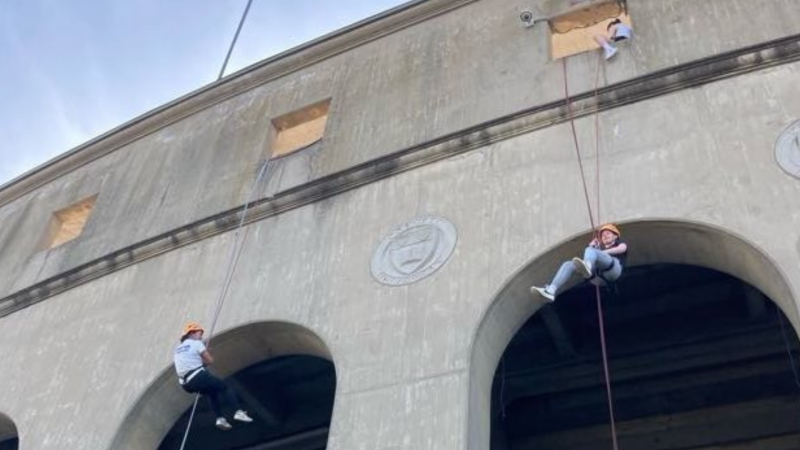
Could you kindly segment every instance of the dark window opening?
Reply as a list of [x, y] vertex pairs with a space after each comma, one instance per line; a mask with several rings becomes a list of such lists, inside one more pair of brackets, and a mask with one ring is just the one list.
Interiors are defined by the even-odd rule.
[[[214, 426], [215, 418], [207, 399], [201, 397], [185, 448], [196, 450], [225, 450], [267, 448], [271, 450], [322, 450], [326, 448], [335, 392], [336, 379], [333, 363], [319, 357], [294, 355], [268, 359], [240, 371], [225, 380], [239, 395], [245, 408], [254, 419], [253, 423], [240, 423], [232, 421], [233, 429], [221, 432]], [[157, 450], [176, 450], [180, 448], [190, 412], [190, 407], [173, 426], [161, 443]]]
[[16, 426], [12, 420], [3, 414], [0, 414], [0, 450], [18, 450], [19, 446], [19, 440]]
[[[767, 297], [742, 281], [713, 270], [683, 265], [654, 265], [629, 268], [614, 290], [602, 294], [619, 445], [626, 450], [731, 449], [762, 448], [791, 450], [800, 448], [800, 390], [793, 374], [787, 345], [798, 362], [800, 344], [790, 323]], [[492, 450], [610, 449], [610, 429], [600, 348], [594, 286], [581, 285], [561, 295], [554, 304], [545, 306], [526, 322], [507, 347], [495, 373], [492, 395]]]

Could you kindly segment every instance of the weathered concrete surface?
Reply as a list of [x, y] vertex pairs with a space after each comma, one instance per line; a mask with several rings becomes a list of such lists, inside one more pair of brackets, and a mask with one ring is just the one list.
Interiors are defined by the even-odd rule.
[[[487, 410], [488, 385], [507, 336], [539, 305], [518, 295], [519, 287], [540, 279], [589, 227], [567, 124], [560, 124], [431, 164], [253, 224], [218, 329], [235, 332], [248, 324], [277, 321], [296, 324], [320, 339], [337, 367], [337, 394], [329, 444], [330, 449], [484, 449], [490, 425], [471, 414]], [[483, 0], [370, 44], [402, 56], [403, 64], [442, 77], [432, 85], [401, 77], [386, 55], [368, 54], [369, 44], [256, 89], [157, 132], [84, 167], [0, 209], [1, 292], [8, 292], [130, 243], [240, 203], [266, 150], [268, 117], [331, 93], [322, 86], [340, 86], [332, 102], [330, 133], [319, 153], [285, 160], [286, 169], [298, 173], [275, 191], [480, 121], [560, 96], [560, 66], [517, 56], [531, 41], [516, 25], [516, 17], [497, 1]], [[603, 218], [626, 222], [635, 232], [631, 263], [677, 260], [714, 267], [747, 280], [771, 297], [798, 325], [800, 182], [780, 170], [773, 158], [773, 143], [782, 129], [800, 116], [799, 64], [794, 62], [601, 113]], [[155, 449], [162, 429], [186, 403], [169, 375], [170, 351], [176, 332], [187, 318], [207, 320], [217, 298], [233, 236], [229, 232], [156, 257], [70, 290], [0, 320], [1, 385], [0, 408], [18, 427], [22, 449], [89, 448]], [[743, 23], [752, 15], [774, 16], [769, 29], [745, 30], [733, 38], [726, 26], [687, 47], [656, 46], [647, 30], [665, 30], [664, 15], [689, 2], [632, 1], [640, 45], [609, 67], [609, 76], [623, 78], [709, 53], [795, 32], [795, 22], [781, 20], [798, 12], [786, 2], [725, 2], [730, 23]], [[406, 287], [388, 287], [371, 280], [368, 261], [379, 240], [397, 225], [423, 213], [444, 216], [458, 226], [459, 242], [451, 261], [432, 276]], [[84, 237], [47, 254], [32, 252], [50, 211], [95, 192], [101, 195]], [[446, 72], [413, 55], [441, 51], [449, 42], [460, 49]], [[692, 5], [697, 14], [669, 26], [678, 34], [692, 32], [703, 11], [723, 10], [719, 0]], [[322, 69], [352, 56], [363, 67], [329, 79]], [[571, 60], [571, 73], [588, 84], [594, 58], [589, 55]], [[584, 151], [593, 150], [593, 117], [576, 123]], [[152, 402], [163, 415], [125, 421], [126, 414]], [[647, 236], [682, 236], [685, 231], [688, 243], [682, 248]], [[650, 66], [640, 52], [665, 56]], [[247, 357], [272, 356], [270, 349], [256, 349]], [[104, 426], [97, 426], [97, 411], [104, 411]]]
[[[554, 245], [586, 230], [586, 217], [566, 126], [560, 125], [398, 176], [252, 226], [228, 303], [221, 318], [222, 330], [261, 320], [284, 320], [312, 329], [330, 349], [338, 373], [337, 400], [331, 439], [332, 448], [369, 448], [384, 437], [402, 448], [462, 448], [466, 445], [467, 377], [472, 336], [496, 293], [515, 272]], [[783, 99], [797, 98], [797, 64], [681, 92], [602, 115], [604, 215], [618, 220], [673, 219], [702, 223], [740, 236], [769, 257], [793, 293], [799, 290], [796, 247], [784, 243], [797, 241], [799, 219], [796, 206], [800, 184], [783, 173], [772, 160], [771, 142], [790, 117], [800, 115], [797, 105]], [[0, 405], [17, 424], [25, 446], [32, 448], [105, 448], [117, 428], [98, 428], [89, 411], [108, 409], [110, 422], [120, 424], [144, 388], [169, 365], [169, 343], [185, 317], [207, 317], [222, 279], [222, 265], [233, 236], [229, 233], [126, 269], [4, 318], [0, 343], [5, 360], [14, 362], [0, 376], [6, 389], [0, 396]], [[435, 275], [405, 288], [390, 288], [370, 280], [368, 268], [372, 248], [387, 231], [417, 214], [445, 215], [458, 226], [460, 241], [452, 260]], [[434, 418], [451, 421], [452, 434], [422, 434], [412, 425]], [[756, 286], [780, 302], [789, 316], [796, 320], [798, 311], [788, 310], [791, 292], [756, 282]], [[590, 148], [591, 119], [578, 123], [586, 148]], [[658, 259], [658, 243], [631, 256]], [[732, 110], [747, 111], [749, 120], [730, 126]], [[397, 413], [413, 428], [397, 430]], [[392, 413], [365, 414], [370, 404]], [[735, 254], [725, 258], [732, 270], [740, 266]], [[431, 385], [437, 396], [422, 395]], [[744, 90], [749, 96], [728, 96]], [[696, 127], [700, 114], [705, 127]], [[669, 109], [669, 119], [659, 119]]]
[[[201, 111], [192, 106], [186, 118], [173, 123], [180, 105], [163, 113], [168, 127], [139, 132], [133, 137], [144, 136], [102, 158], [91, 162], [0, 209], [0, 219], [11, 224], [0, 233], [0, 244], [11, 257], [0, 258], [0, 271], [9, 274], [0, 291], [8, 293], [119, 248], [241, 203], [261, 159], [267, 158], [271, 118], [330, 96], [333, 100], [323, 151], [281, 163], [271, 189], [278, 191], [490, 119], [561, 98], [561, 66], [549, 61], [546, 27], [522, 29], [515, 11], [526, 4], [510, 4], [503, 0], [465, 2], [438, 0], [444, 10], [448, 4], [465, 5], [275, 79]], [[780, 37], [800, 33], [800, 13], [791, 0], [736, 0], [707, 2], [650, 0], [630, 2], [638, 37], [607, 71], [608, 83], [632, 78], [674, 65]], [[98, 205], [80, 241], [45, 252], [37, 251], [49, 213], [99, 191]], [[569, 60], [574, 73], [593, 73], [597, 55], [585, 54]], [[229, 83], [250, 86], [266, 66], [247, 71]], [[571, 84], [573, 93], [593, 89], [592, 76], [575, 76]], [[414, 8], [402, 13], [411, 21]]]

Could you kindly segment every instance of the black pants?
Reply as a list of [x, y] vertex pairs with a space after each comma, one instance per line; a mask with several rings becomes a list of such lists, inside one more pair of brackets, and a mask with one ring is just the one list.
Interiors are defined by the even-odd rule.
[[185, 391], [191, 393], [198, 393], [202, 395], [207, 396], [217, 417], [224, 417], [222, 410], [223, 402], [237, 410], [241, 409], [237, 396], [223, 381], [209, 373], [207, 370], [203, 370], [198, 373], [187, 383], [181, 386]]

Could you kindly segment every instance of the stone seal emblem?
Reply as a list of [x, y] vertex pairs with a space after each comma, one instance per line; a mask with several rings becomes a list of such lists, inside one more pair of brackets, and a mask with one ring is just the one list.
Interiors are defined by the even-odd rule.
[[785, 129], [778, 139], [775, 146], [775, 156], [776, 160], [783, 170], [793, 177], [800, 179], [800, 119]]
[[446, 219], [439, 217], [426, 216], [413, 219], [394, 230], [382, 240], [373, 255], [371, 263], [371, 273], [376, 280], [381, 283], [394, 286], [410, 284], [430, 275], [445, 264], [455, 248], [457, 240], [457, 232], [455, 226]]

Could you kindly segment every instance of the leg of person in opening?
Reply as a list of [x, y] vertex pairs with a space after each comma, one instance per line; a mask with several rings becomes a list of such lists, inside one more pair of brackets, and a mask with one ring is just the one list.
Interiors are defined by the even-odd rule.
[[606, 60], [612, 58], [617, 52], [617, 47], [611, 44], [611, 42], [617, 42], [629, 39], [632, 37], [632, 29], [626, 24], [619, 19], [613, 19], [607, 26], [607, 35], [598, 34], [594, 36], [594, 41], [604, 49], [604, 55]]
[[203, 395], [208, 397], [217, 418], [216, 427], [227, 430], [231, 428], [223, 412], [223, 405], [227, 405], [236, 411], [233, 418], [238, 421], [245, 422], [252, 422], [252, 420], [246, 412], [241, 409], [238, 398], [230, 387], [229, 387], [221, 380], [205, 370], [192, 379], [187, 385], [188, 388]]
[[240, 408], [238, 398], [228, 386], [221, 380], [215, 377], [205, 367], [213, 363], [213, 358], [203, 342], [202, 338], [204, 331], [200, 325], [194, 322], [189, 322], [184, 327], [179, 344], [174, 350], [174, 364], [179, 378], [179, 382], [184, 390], [190, 393], [197, 393], [208, 396], [216, 416], [216, 427], [227, 431], [231, 427], [224, 415], [222, 409], [223, 400], [229, 405], [236, 409], [234, 419], [243, 422], [253, 422], [251, 418]]
[[209, 378], [212, 378], [207, 371], [202, 371], [184, 386], [187, 391], [200, 394], [208, 398], [209, 401], [217, 419], [215, 425], [222, 430], [230, 430], [232, 427], [225, 417], [220, 399], [219, 385]]
[[571, 278], [575, 271], [575, 267], [571, 260], [562, 264], [551, 282], [547, 284], [543, 287], [533, 286], [529, 289], [533, 293], [541, 296], [548, 301], [551, 302], [555, 301], [555, 296], [557, 295], [559, 287], [566, 283]]
[[584, 251], [584, 258], [575, 258], [562, 264], [551, 282], [543, 287], [534, 286], [530, 288], [531, 292], [541, 296], [550, 302], [554, 301], [559, 290], [572, 276], [576, 271], [588, 279], [592, 278], [596, 271], [607, 281], [614, 281], [620, 277], [627, 254], [627, 245], [620, 240], [620, 230], [613, 224], [605, 224], [599, 229], [600, 239], [593, 239]]

